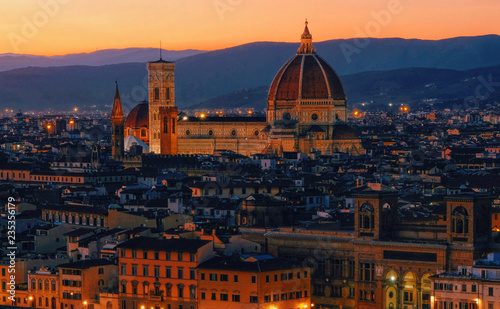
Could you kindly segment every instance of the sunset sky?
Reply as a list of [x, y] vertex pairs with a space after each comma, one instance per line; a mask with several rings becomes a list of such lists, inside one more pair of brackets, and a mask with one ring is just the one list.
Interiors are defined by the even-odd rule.
[[369, 36], [432, 39], [490, 34], [500, 34], [500, 1], [496, 0], [256, 0], [26, 0], [17, 1], [0, 0], [0, 53], [16, 53], [42, 55], [58, 55], [70, 53], [88, 52], [112, 48], [141, 47], [158, 47], [160, 39], [163, 48], [173, 50], [192, 49], [213, 50], [258, 41], [298, 42], [303, 28], [303, 22], [307, 18], [314, 41]]

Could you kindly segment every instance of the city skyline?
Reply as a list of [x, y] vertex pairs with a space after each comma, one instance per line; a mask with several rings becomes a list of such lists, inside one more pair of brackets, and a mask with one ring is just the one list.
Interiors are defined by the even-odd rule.
[[5, 15], [0, 32], [0, 53], [16, 53], [52, 56], [73, 53], [82, 53], [105, 49], [136, 47], [159, 47], [161, 40], [163, 49], [176, 50], [191, 49], [210, 50], [221, 49], [257, 41], [296, 42], [305, 18], [310, 22], [315, 42], [356, 37], [375, 37], [380, 38], [397, 37], [435, 40], [460, 36], [474, 36], [500, 33], [500, 26], [495, 16], [500, 4], [494, 1], [442, 1], [438, 4], [427, 0], [418, 2], [405, 0], [375, 1], [369, 3], [330, 1], [287, 1], [288, 8], [283, 10], [284, 1], [273, 2], [234, 0], [195, 1], [187, 3], [168, 1], [151, 1], [148, 6], [139, 6], [133, 1], [108, 1], [104, 3], [92, 0], [84, 3], [66, 0], [47, 0], [43, 1], [28, 1], [21, 4], [1, 1]]
[[[297, 0], [264, 2], [259, 0], [152, 0], [139, 4], [130, 0], [115, 1], [28, 0], [14, 4], [0, 0], [5, 15], [0, 32], [0, 47], [22, 53], [57, 54], [130, 47], [153, 47], [54, 57], [0, 54], [0, 192], [5, 206], [0, 212], [0, 283], [0, 307], [7, 308], [74, 309], [284, 309], [371, 309], [491, 309], [500, 308], [500, 60], [500, 34], [495, 17], [500, 5], [490, 0], [475, 3], [469, 0], [375, 0], [362, 2]], [[397, 36], [441, 40], [378, 39]], [[220, 49], [256, 41], [280, 41], [247, 45]], [[158, 54], [159, 43], [170, 52]], [[373, 37], [329, 41], [348, 37]]]

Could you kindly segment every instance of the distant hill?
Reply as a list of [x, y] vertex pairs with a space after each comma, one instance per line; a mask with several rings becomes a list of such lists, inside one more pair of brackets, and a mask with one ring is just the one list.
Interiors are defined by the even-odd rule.
[[[474, 96], [474, 91], [464, 87], [459, 80], [476, 73], [466, 71], [462, 73], [456, 70], [467, 70], [500, 65], [500, 36], [489, 35], [476, 37], [462, 37], [436, 41], [393, 39], [371, 39], [365, 47], [346, 58], [343, 52], [347, 46], [356, 48], [355, 39], [326, 41], [314, 44], [319, 55], [326, 59], [343, 78], [349, 101], [353, 103], [375, 99], [382, 100], [411, 100], [424, 97], [459, 96], [464, 91]], [[150, 49], [151, 55], [142, 54], [143, 50], [127, 49], [119, 58], [116, 51], [102, 54], [97, 59], [102, 62], [136, 58], [131, 55], [140, 55], [147, 58], [138, 63], [129, 63], [98, 66], [71, 66], [40, 68], [31, 67], [0, 72], [0, 108], [20, 106], [24, 109], [39, 109], [43, 107], [70, 108], [74, 106], [94, 106], [105, 108], [111, 104], [114, 91], [114, 81], [118, 79], [125, 109], [132, 107], [141, 100], [147, 99], [146, 60], [158, 59], [158, 50]], [[258, 91], [253, 88], [268, 87], [281, 66], [296, 53], [297, 43], [258, 42], [210, 52], [193, 51], [194, 55], [176, 59], [176, 102], [182, 109], [212, 99], [211, 106], [218, 104], [215, 98], [226, 95], [234, 102], [238, 92], [250, 91], [248, 102], [257, 99], [253, 104], [259, 104]], [[445, 70], [439, 71], [412, 69], [418, 71], [389, 71], [419, 67]], [[425, 87], [421, 90], [421, 85], [446, 83], [450, 85], [439, 88]], [[345, 76], [368, 71], [367, 75]], [[78, 55], [73, 55], [73, 61], [82, 61]], [[474, 88], [477, 83], [473, 80], [470, 87]], [[97, 60], [86, 59], [95, 64]], [[494, 75], [493, 80], [499, 79], [498, 75]], [[165, 54], [164, 59], [172, 59]], [[483, 70], [481, 74], [488, 74]]]
[[[0, 106], [11, 108], [19, 107], [25, 110], [37, 110], [43, 107], [51, 107], [60, 110], [69, 110], [76, 106], [86, 106], [97, 105], [98, 109], [110, 110], [113, 99], [115, 78], [119, 81], [120, 92], [124, 109], [127, 112], [147, 96], [145, 85], [146, 69], [143, 62], [95, 67], [85, 66], [19, 69], [0, 73]], [[420, 103], [426, 99], [450, 100], [461, 99], [478, 94], [488, 99], [497, 99], [500, 95], [500, 65], [463, 71], [439, 69], [415, 68], [368, 72], [341, 76], [350, 106], [357, 103], [373, 101], [375, 105], [389, 102], [398, 103]], [[252, 88], [245, 88], [208, 99], [196, 104], [188, 104], [177, 101], [180, 108], [220, 108], [253, 107], [257, 109], [264, 109], [267, 103], [268, 84]], [[176, 96], [182, 95], [189, 97], [190, 88], [183, 87], [187, 82], [177, 77]], [[485, 83], [490, 85], [486, 88]]]
[[[404, 103], [414, 106], [421, 106], [429, 104], [428, 102], [441, 102], [457, 101], [452, 103], [463, 104], [465, 98], [479, 96], [479, 101], [486, 103], [500, 101], [500, 74], [500, 66], [495, 66], [464, 71], [422, 68], [414, 68], [385, 71], [364, 72], [340, 77], [346, 92], [349, 106], [355, 105], [359, 108], [364, 109], [358, 104], [365, 103], [367, 108], [387, 108], [388, 102], [397, 104]], [[207, 100], [189, 107], [191, 109], [240, 108], [247, 108], [252, 107], [258, 110], [264, 110], [267, 105], [268, 86], [247, 89], [243, 89]]]
[[209, 99], [197, 104], [186, 107], [192, 109], [211, 109], [226, 108], [224, 109], [233, 108], [254, 108], [258, 110], [264, 110], [267, 106], [267, 96], [269, 88], [268, 86], [263, 86], [249, 89], [240, 89], [231, 93], [219, 96]]
[[146, 98], [147, 93], [142, 80], [147, 74], [145, 63], [131, 63], [100, 66], [73, 66], [42, 68], [26, 68], [0, 72], [0, 107], [5, 108], [31, 110], [42, 110], [53, 108], [60, 110], [70, 110], [77, 106], [87, 106], [97, 105], [98, 109], [109, 109], [113, 102], [114, 94], [114, 80], [118, 81], [124, 109], [127, 111], [134, 107], [138, 102]]
[[[461, 37], [437, 41], [421, 40], [389, 39], [371, 39], [365, 48], [357, 49], [359, 54], [353, 53], [350, 58], [346, 58], [342, 50], [348, 46], [356, 48], [355, 39], [336, 40], [314, 43], [317, 53], [333, 66], [339, 75], [346, 75], [369, 71], [382, 71], [418, 67], [461, 70], [500, 65], [500, 36], [493, 35], [474, 37]], [[178, 81], [176, 88], [178, 92], [176, 98], [183, 104], [194, 104], [219, 95], [230, 93], [239, 89], [247, 89], [270, 84], [278, 70], [289, 58], [295, 54], [299, 44], [286, 43], [258, 42], [221, 50], [214, 51], [178, 60], [176, 66]]]
[[[87, 65], [96, 66], [122, 63], [145, 62], [159, 58], [159, 49], [153, 48], [127, 48], [125, 49], [110, 49], [97, 51], [89, 53], [82, 53], [48, 57], [46, 56], [25, 55], [19, 54], [0, 54], [0, 71], [5, 71], [18, 68], [35, 67], [69, 66], [74, 65]], [[206, 52], [199, 50], [184, 50], [180, 51], [162, 50], [162, 57], [165, 59], [174, 60]]]

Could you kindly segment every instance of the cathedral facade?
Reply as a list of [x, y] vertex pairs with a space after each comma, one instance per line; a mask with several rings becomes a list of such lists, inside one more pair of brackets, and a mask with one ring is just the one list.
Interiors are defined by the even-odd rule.
[[364, 153], [360, 140], [353, 129], [346, 124], [347, 118], [346, 96], [341, 81], [332, 67], [317, 54], [312, 44], [312, 37], [306, 24], [301, 39], [301, 44], [296, 54], [281, 67], [270, 86], [266, 117], [206, 117], [202, 118], [185, 116], [179, 117], [175, 104], [174, 79], [175, 63], [162, 60], [148, 63], [149, 102], [137, 105], [129, 114], [125, 123], [124, 134], [128, 139], [133, 137], [148, 145], [147, 151], [159, 154], [211, 154], [216, 150], [230, 150], [243, 155], [248, 155], [256, 153], [277, 154], [284, 152], [298, 152], [309, 153], [317, 149], [326, 156], [335, 152], [344, 152], [354, 155], [359, 155]]

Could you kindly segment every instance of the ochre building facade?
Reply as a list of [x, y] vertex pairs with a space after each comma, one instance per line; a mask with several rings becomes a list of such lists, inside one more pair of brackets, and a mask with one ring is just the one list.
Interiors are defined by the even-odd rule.
[[487, 227], [491, 226], [491, 197], [477, 194], [473, 195], [453, 196], [446, 199], [447, 216], [445, 225], [437, 225], [433, 218], [424, 223], [401, 222], [398, 218], [398, 192], [366, 190], [353, 194], [356, 209], [354, 227], [352, 231], [331, 231], [295, 228], [263, 229], [240, 227], [244, 238], [260, 243], [271, 255], [295, 261], [299, 265], [312, 267], [311, 294], [315, 308], [366, 309], [370, 308], [401, 309], [415, 308], [422, 309], [430, 309], [432, 302], [431, 276], [447, 271], [457, 270], [460, 265], [472, 265], [473, 261], [492, 249], [491, 232]]

